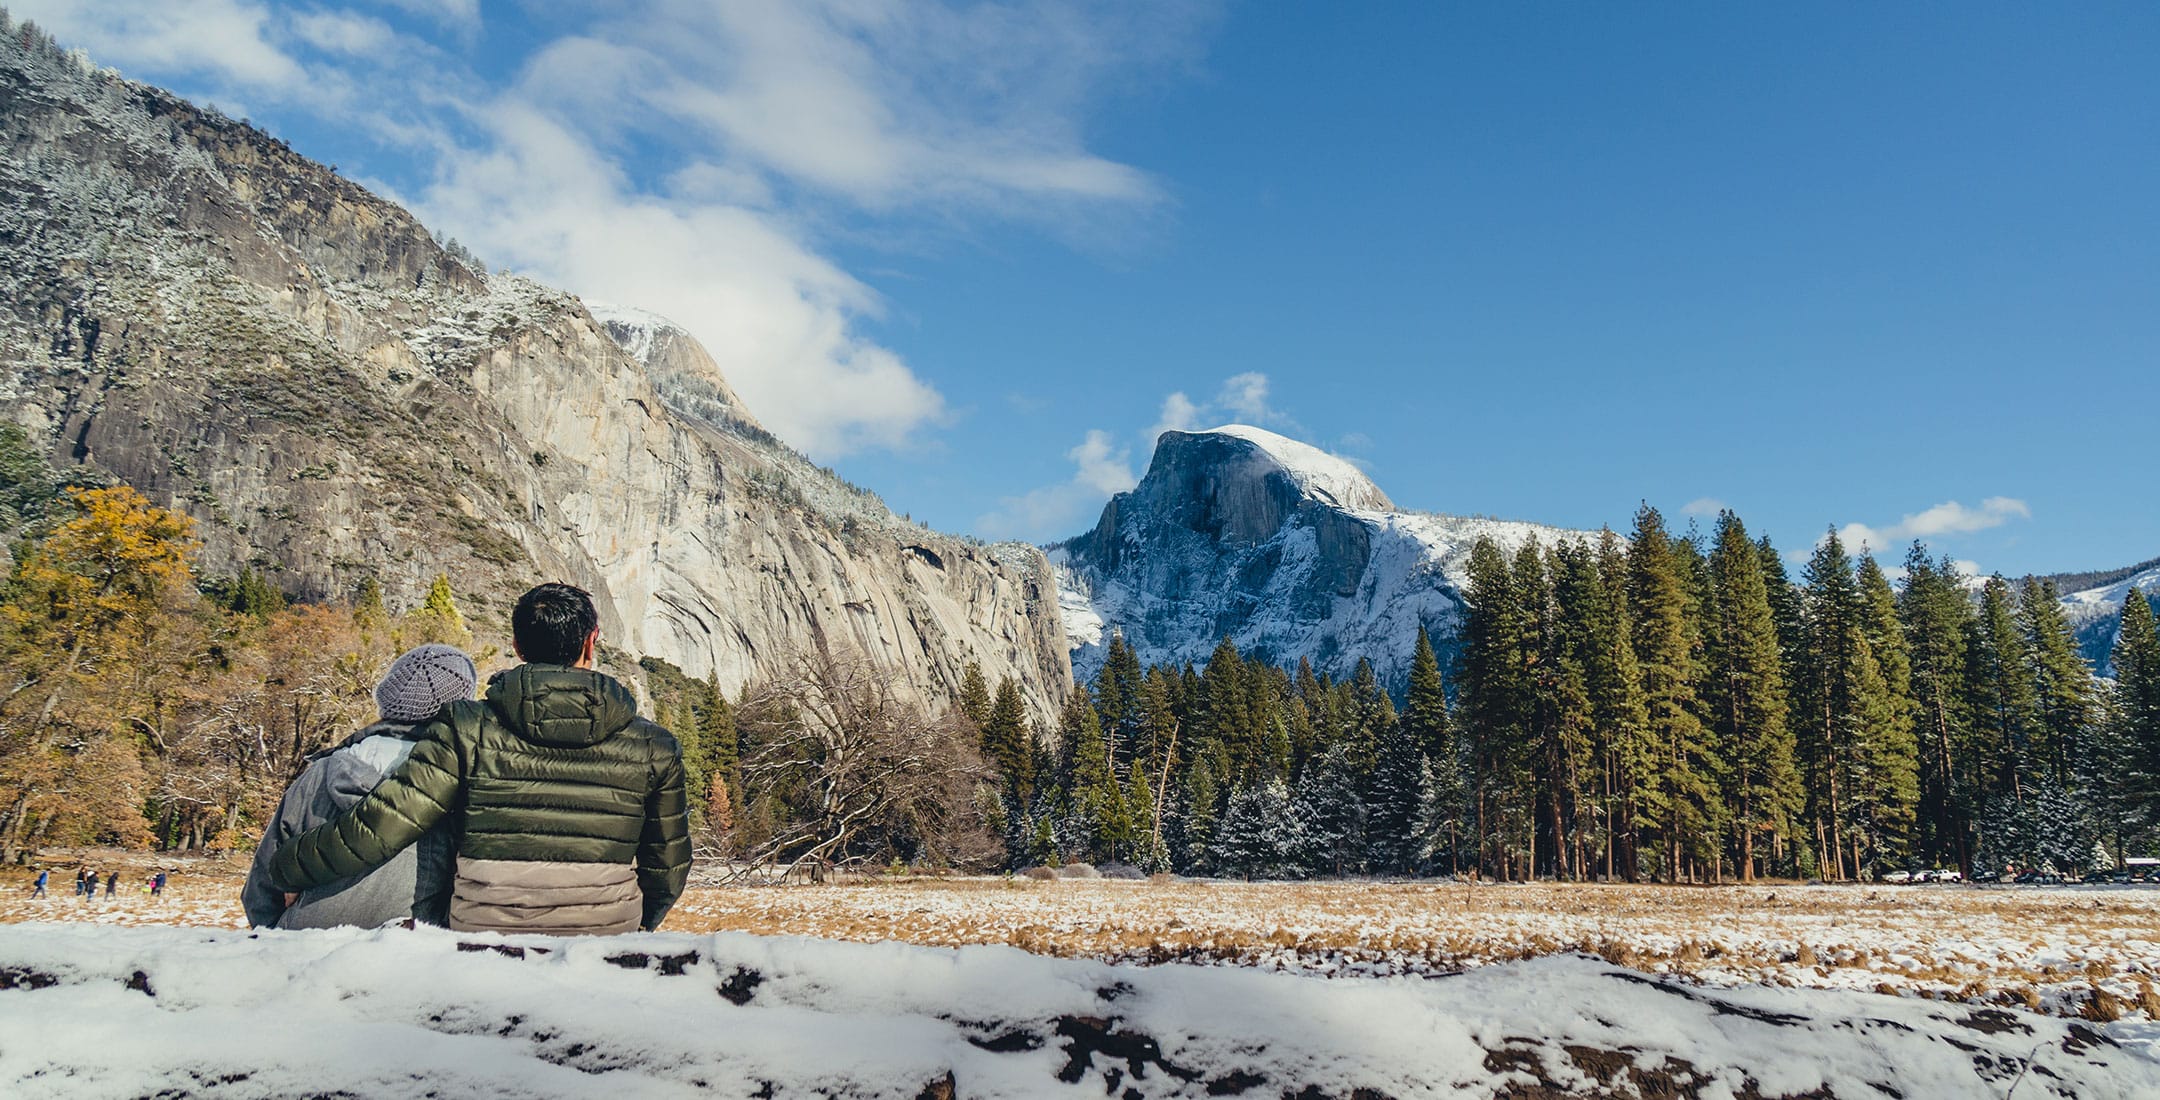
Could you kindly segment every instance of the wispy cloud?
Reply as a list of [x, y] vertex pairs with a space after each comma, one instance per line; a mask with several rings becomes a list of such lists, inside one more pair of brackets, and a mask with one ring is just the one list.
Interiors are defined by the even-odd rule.
[[421, 217], [489, 259], [590, 297], [639, 306], [671, 317], [703, 341], [761, 420], [791, 442], [824, 458], [868, 447], [906, 447], [949, 416], [945, 397], [891, 349], [863, 334], [884, 308], [876, 290], [828, 258], [828, 239], [888, 238], [897, 224], [960, 232], [982, 219], [1019, 221], [1064, 237], [1092, 219], [1150, 211], [1163, 201], [1162, 187], [1145, 171], [1090, 151], [1081, 134], [1101, 98], [1185, 63], [1215, 12], [1213, 2], [1149, 5], [1029, 3], [951, 5], [890, 0], [630, 0], [591, 15], [547, 13], [560, 31], [534, 48], [509, 82], [488, 82], [446, 48], [399, 33], [379, 16], [396, 9], [471, 43], [482, 24], [477, 0], [383, 0], [363, 5], [284, 6], [261, 0], [11, 0], [11, 8], [131, 75], [234, 103], [274, 104], [375, 135], [412, 166], [347, 165], [370, 179], [396, 179]]
[[1726, 502], [1713, 497], [1701, 497], [1684, 504], [1681, 510], [1684, 515], [1700, 517], [1716, 515], [1728, 509]]
[[2013, 520], [2030, 518], [2031, 510], [2024, 500], [1998, 496], [1985, 499], [1977, 509], [1952, 500], [1904, 516], [1896, 523], [1880, 527], [1851, 522], [1838, 530], [1840, 540], [1850, 547], [1866, 546], [1875, 551], [1889, 550], [1906, 541], [1970, 533], [1995, 528]]
[[101, 64], [160, 74], [208, 77], [247, 90], [290, 91], [304, 84], [307, 72], [293, 56], [273, 41], [273, 16], [265, 5], [247, 0], [196, 0], [182, 5], [163, 0], [105, 0], [96, 4], [69, 0], [12, 0], [6, 5], [17, 19], [35, 21], [66, 45], [85, 49]]
[[1040, 543], [1075, 534], [1091, 518], [1088, 513], [1101, 506], [1102, 500], [1137, 484], [1131, 465], [1131, 449], [1118, 445], [1111, 432], [1090, 430], [1082, 442], [1065, 453], [1075, 469], [1068, 480], [1020, 495], [1001, 499], [996, 509], [977, 518], [973, 526], [978, 535], [994, 539], [1017, 538]]
[[[1074, 474], [1062, 481], [1000, 500], [998, 508], [976, 518], [974, 533], [988, 538], [1020, 538], [1040, 542], [1070, 536], [1079, 530], [1106, 498], [1137, 484], [1132, 467], [1133, 447], [1117, 443], [1118, 434], [1098, 429], [1090, 431], [1082, 444], [1066, 452], [1065, 458], [1074, 464]], [[1271, 404], [1271, 381], [1263, 372], [1244, 372], [1227, 377], [1208, 401], [1198, 403], [1182, 390], [1164, 396], [1153, 425], [1135, 441], [1149, 454], [1163, 432], [1194, 431], [1230, 422], [1275, 428], [1292, 435], [1305, 435], [1301, 424]], [[1351, 435], [1363, 445], [1371, 442], [1358, 433]]]
[[1271, 406], [1271, 379], [1263, 372], [1243, 372], [1226, 378], [1211, 400], [1203, 403], [1195, 402], [1183, 391], [1171, 392], [1162, 401], [1156, 424], [1146, 433], [1150, 444], [1166, 430], [1188, 431], [1229, 422], [1280, 429], [1294, 435], [1307, 434], [1297, 419]]

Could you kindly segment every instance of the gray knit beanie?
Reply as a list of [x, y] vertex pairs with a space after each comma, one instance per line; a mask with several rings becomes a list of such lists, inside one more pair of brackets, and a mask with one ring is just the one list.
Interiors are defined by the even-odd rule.
[[472, 698], [477, 682], [477, 669], [471, 658], [455, 647], [431, 643], [413, 648], [397, 658], [375, 690], [375, 696], [382, 719], [392, 722], [415, 724], [429, 720], [449, 702]]

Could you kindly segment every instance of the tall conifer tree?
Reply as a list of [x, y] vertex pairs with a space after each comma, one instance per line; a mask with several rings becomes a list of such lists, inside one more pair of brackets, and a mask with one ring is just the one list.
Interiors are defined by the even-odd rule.
[[1742, 881], [1752, 880], [1758, 866], [1756, 840], [1765, 837], [1775, 842], [1790, 836], [1801, 793], [1790, 728], [1780, 643], [1761, 558], [1736, 514], [1726, 510], [1720, 516], [1710, 563], [1711, 600], [1706, 632], [1707, 673], [1704, 684], [1712, 726], [1725, 762], [1724, 795], [1737, 839], [1737, 864]]
[[1641, 668], [1650, 755], [1641, 804], [1659, 832], [1664, 854], [1662, 862], [1667, 881], [1678, 881], [1685, 857], [1699, 854], [1708, 843], [1715, 809], [1709, 736], [1700, 719], [1694, 634], [1689, 614], [1691, 600], [1681, 552], [1658, 511], [1646, 504], [1638, 512], [1629, 550], [1629, 593], [1632, 642]]
[[2125, 777], [2122, 787], [2123, 815], [2136, 826], [2149, 827], [2160, 822], [2160, 635], [2150, 601], [2134, 586], [2126, 594], [2120, 629], [2112, 653], [2111, 664], [2116, 680], [2117, 743], [2122, 746], [2126, 759], [2121, 762]]
[[1973, 869], [1970, 827], [1973, 793], [1959, 780], [1957, 752], [1970, 741], [1970, 713], [1967, 706], [1966, 643], [1973, 617], [1972, 605], [1956, 567], [1946, 558], [1939, 562], [1930, 559], [1924, 546], [1916, 541], [1907, 554], [1905, 587], [1899, 598], [1899, 612], [1909, 655], [1919, 771], [1919, 795], [1915, 842], [1922, 858], [1931, 863], [1953, 862], [1969, 873]]

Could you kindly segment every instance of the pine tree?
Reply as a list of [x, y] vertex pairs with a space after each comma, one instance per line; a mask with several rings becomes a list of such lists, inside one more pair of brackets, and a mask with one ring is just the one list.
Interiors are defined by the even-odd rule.
[[1632, 641], [1641, 668], [1650, 755], [1641, 801], [1645, 814], [1659, 831], [1664, 847], [1663, 868], [1668, 881], [1678, 881], [1685, 857], [1702, 854], [1715, 822], [1714, 766], [1709, 735], [1699, 717], [1698, 676], [1687, 572], [1679, 542], [1668, 535], [1658, 511], [1646, 504], [1639, 510], [1629, 552], [1629, 590]]
[[1910, 855], [1918, 797], [1918, 761], [1914, 730], [1917, 707], [1913, 700], [1909, 654], [1897, 610], [1896, 599], [1885, 574], [1872, 556], [1862, 556], [1857, 576], [1861, 600], [1861, 630], [1881, 680], [1883, 722], [1869, 730], [1856, 755], [1855, 797], [1868, 812], [1864, 824], [1873, 842], [1872, 855], [1878, 865], [1905, 862]]
[[1462, 692], [1471, 786], [1472, 836], [1479, 863], [1504, 876], [1508, 836], [1520, 832], [1512, 818], [1521, 811], [1510, 796], [1518, 785], [1534, 704], [1534, 688], [1527, 669], [1532, 625], [1508, 560], [1495, 542], [1482, 537], [1473, 545], [1468, 564], [1469, 583], [1463, 595], [1467, 613], [1464, 629]]
[[389, 618], [384, 604], [381, 586], [373, 575], [368, 575], [359, 585], [354, 599], [353, 612], [355, 623], [364, 631], [375, 631], [387, 625]]
[[970, 724], [979, 732], [987, 726], [992, 708], [991, 696], [984, 676], [978, 663], [970, 660], [965, 667], [957, 702], [959, 709]]
[[1202, 753], [1192, 757], [1181, 780], [1179, 796], [1178, 842], [1173, 853], [1186, 873], [1207, 873], [1213, 870], [1212, 851], [1220, 808], [1220, 785], [1215, 773], [1212, 755]]
[[1584, 642], [1585, 686], [1590, 698], [1594, 734], [1593, 751], [1599, 760], [1600, 782], [1599, 800], [1604, 810], [1604, 872], [1607, 878], [1621, 877], [1633, 882], [1640, 876], [1637, 836], [1642, 787], [1650, 768], [1647, 706], [1629, 624], [1627, 555], [1617, 535], [1608, 528], [1599, 535], [1594, 576], [1585, 578], [1586, 589], [1580, 601]]
[[1954, 564], [1930, 560], [1923, 545], [1916, 541], [1906, 555], [1906, 583], [1897, 603], [1911, 666], [1911, 692], [1915, 707], [1915, 733], [1920, 775], [1915, 841], [1920, 857], [1928, 863], [1954, 862], [1968, 874], [1974, 869], [1970, 827], [1974, 793], [1959, 779], [1957, 752], [1970, 741], [1970, 713], [1967, 706], [1966, 643], [1973, 617], [1972, 606]]
[[1899, 739], [1900, 707], [1859, 624], [1854, 624], [1846, 648], [1852, 659], [1840, 668], [1845, 678], [1837, 693], [1845, 701], [1837, 719], [1836, 737], [1842, 747], [1838, 780], [1844, 796], [1839, 824], [1843, 845], [1835, 858], [1849, 857], [1850, 875], [1864, 879], [1869, 867], [1900, 861], [1905, 853], [1917, 790], [1910, 738]]
[[1421, 625], [1411, 665], [1407, 695], [1399, 723], [1401, 731], [1419, 748], [1426, 762], [1428, 786], [1427, 799], [1428, 825], [1436, 830], [1431, 839], [1449, 870], [1454, 870], [1461, 830], [1461, 815], [1466, 792], [1463, 781], [1461, 755], [1455, 730], [1451, 724], [1441, 670], [1427, 631]]
[[2059, 594], [2052, 583], [2026, 578], [2019, 588], [2018, 621], [2031, 663], [2039, 741], [2035, 748], [2037, 761], [2055, 787], [2074, 789], [2084, 740], [2096, 715], [2096, 700], [2091, 668], [2078, 653], [2076, 640], [2063, 615]]
[[2139, 828], [2160, 824], [2160, 636], [2151, 602], [2134, 586], [2126, 594], [2120, 629], [2112, 651], [2111, 665], [2116, 679], [2117, 743], [2122, 746], [2121, 769], [2124, 775], [2120, 798], [2126, 817]]
[[1103, 665], [1097, 676], [1094, 687], [1095, 705], [1115, 760], [1128, 764], [1141, 751], [1145, 728], [1142, 694], [1144, 675], [1135, 652], [1118, 631], [1113, 631]]
[[1972, 741], [1959, 755], [1976, 802], [1992, 804], [2003, 798], [2022, 801], [2026, 787], [2037, 780], [2028, 757], [2039, 726], [2033, 677], [2024, 639], [2016, 621], [2015, 600], [2006, 582], [1998, 574], [1983, 585], [1979, 611], [1972, 624], [1967, 649], [1969, 708], [1972, 718]]
[[1213, 754], [1218, 777], [1234, 782], [1249, 772], [1257, 755], [1257, 733], [1249, 728], [1250, 710], [1246, 697], [1246, 679], [1243, 662], [1232, 640], [1225, 636], [1217, 645], [1197, 683], [1191, 707], [1192, 752]]
[[283, 593], [268, 583], [267, 579], [251, 567], [244, 567], [230, 587], [226, 604], [230, 611], [262, 621], [287, 607], [287, 599]]
[[1010, 678], [1002, 678], [988, 715], [981, 728], [981, 748], [984, 758], [995, 767], [1002, 781], [1003, 791], [1009, 805], [1016, 808], [1026, 806], [1033, 797], [1037, 780], [1037, 764], [1035, 748], [1029, 735], [1025, 703], [1015, 682]]
[[462, 616], [455, 604], [450, 584], [446, 574], [439, 574], [432, 583], [422, 607], [423, 611], [441, 618], [449, 623], [462, 625]]
[[1742, 881], [1753, 879], [1758, 863], [1754, 844], [1760, 835], [1776, 840], [1790, 835], [1801, 795], [1792, 734], [1787, 724], [1787, 700], [1779, 638], [1760, 557], [1737, 515], [1727, 510], [1719, 516], [1715, 547], [1709, 563], [1711, 598], [1705, 641], [1708, 667], [1704, 687], [1712, 728], [1726, 767], [1723, 793], [1737, 836], [1737, 860]]
[[1295, 817], [1289, 812], [1289, 795], [1282, 781], [1271, 779], [1236, 790], [1225, 808], [1215, 834], [1210, 859], [1221, 873], [1252, 879], [1284, 879], [1297, 877], [1296, 854], [1304, 845], [1297, 833]]
[[1333, 745], [1307, 767], [1293, 792], [1291, 812], [1297, 819], [1304, 843], [1298, 860], [1307, 873], [1316, 876], [1342, 876], [1360, 870], [1365, 840], [1365, 804], [1360, 791], [1361, 774], [1344, 744]]
[[[417, 641], [443, 643], [469, 649], [472, 644], [472, 637], [455, 602], [447, 575], [439, 574], [433, 582], [421, 607], [408, 615], [405, 621], [417, 635]], [[399, 644], [410, 644], [415, 639], [400, 639]]]
[[1086, 859], [1095, 863], [1117, 858], [1130, 851], [1132, 837], [1123, 792], [1096, 709], [1077, 691], [1066, 706], [1062, 719], [1061, 742], [1071, 747], [1066, 810], [1083, 836]]
[[1364, 862], [1370, 870], [1389, 874], [1415, 874], [1434, 845], [1426, 830], [1433, 824], [1431, 778], [1420, 739], [1399, 724], [1382, 737], [1377, 761], [1367, 780], [1364, 801]]

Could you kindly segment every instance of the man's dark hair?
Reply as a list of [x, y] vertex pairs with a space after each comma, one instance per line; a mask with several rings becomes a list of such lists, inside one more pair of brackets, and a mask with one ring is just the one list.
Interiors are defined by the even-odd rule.
[[512, 616], [513, 637], [519, 653], [527, 662], [564, 665], [574, 665], [582, 655], [585, 642], [597, 627], [598, 617], [589, 595], [581, 589], [567, 584], [549, 583], [537, 586], [520, 597]]

